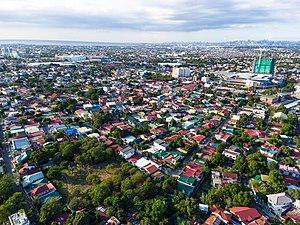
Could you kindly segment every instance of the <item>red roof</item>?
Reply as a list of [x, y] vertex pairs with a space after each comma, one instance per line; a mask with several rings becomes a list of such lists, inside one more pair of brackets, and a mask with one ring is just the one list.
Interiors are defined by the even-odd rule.
[[126, 160], [129, 162], [134, 163], [140, 159], [141, 157], [138, 155], [136, 154], [134, 155], [128, 159]]
[[237, 217], [238, 215], [239, 220], [246, 224], [248, 224], [254, 220], [260, 218], [261, 216], [261, 215], [255, 208], [243, 207], [233, 207], [228, 209], [235, 214]]
[[203, 225], [215, 225], [219, 224], [217, 225], [221, 224], [221, 221], [218, 216], [219, 215], [211, 214], [209, 218], [207, 219]]
[[189, 85], [184, 85], [180, 87], [178, 87], [182, 90], [192, 91], [193, 90], [197, 88], [199, 86], [196, 84], [187, 84]]
[[54, 93], [49, 97], [52, 99], [56, 98], [57, 94], [55, 93]]
[[158, 169], [155, 165], [151, 164], [148, 165], [142, 168], [148, 173], [151, 174], [157, 171], [158, 171]]
[[39, 186], [32, 190], [30, 192], [32, 196], [38, 196], [46, 192], [53, 191], [51, 190], [56, 190], [56, 188], [51, 184], [53, 183], [50, 183], [46, 184]]
[[213, 205], [210, 209], [210, 211], [214, 213], [219, 215], [222, 219], [228, 222], [229, 222], [232, 216], [232, 214], [230, 212], [226, 211], [223, 209], [215, 205]]
[[52, 221], [50, 222], [56, 222], [60, 224], [64, 224], [68, 218], [69, 216], [69, 214], [65, 212], [61, 213], [59, 213], [55, 215], [52, 217]]
[[190, 137], [194, 140], [198, 142], [202, 142], [206, 137], [206, 136], [199, 134], [201, 135], [196, 135], [192, 137]]
[[113, 144], [115, 145], [111, 145], [110, 148], [111, 148], [115, 151], [119, 152], [124, 148], [118, 144]]
[[202, 173], [201, 169], [201, 165], [198, 164], [193, 162], [189, 162], [185, 167], [183, 170], [182, 174], [183, 174], [189, 177], [199, 178]]
[[28, 136], [28, 138], [38, 137], [39, 136], [43, 136], [44, 134], [44, 133], [42, 130], [41, 132], [37, 132], [26, 135]]
[[223, 175], [223, 176], [227, 178], [238, 179], [238, 175], [235, 173], [224, 172]]

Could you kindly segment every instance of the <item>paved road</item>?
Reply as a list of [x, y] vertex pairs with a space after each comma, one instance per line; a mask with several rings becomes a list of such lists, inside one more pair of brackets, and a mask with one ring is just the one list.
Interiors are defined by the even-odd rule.
[[[29, 208], [30, 208], [32, 203], [31, 203], [30, 199], [23, 189], [21, 188], [21, 184], [20, 184], [16, 182], [19, 175], [17, 171], [14, 174], [12, 171], [13, 168], [11, 163], [11, 159], [9, 158], [10, 152], [9, 153], [10, 149], [9, 146], [5, 145], [2, 145], [3, 151], [3, 157], [5, 164], [5, 172], [8, 174], [12, 174], [14, 178], [15, 185], [13, 187], [14, 192], [21, 192], [25, 199], [27, 199], [26, 206], [24, 207]], [[3, 144], [6, 141], [4, 137], [3, 132], [2, 126], [0, 123], [0, 138]], [[38, 213], [37, 209], [34, 209], [36, 214], [37, 216], [39, 212]], [[35, 221], [38, 221], [36, 217], [35, 219], [35, 215], [33, 219]], [[31, 223], [34, 224], [38, 224], [36, 223]], [[31, 222], [33, 222], [32, 220]]]
[[270, 212], [269, 211], [269, 210], [265, 208], [260, 206], [259, 204], [255, 203], [255, 208], [265, 216], [268, 218], [274, 217], [274, 215]]
[[[9, 174], [12, 174], [12, 170], [11, 159], [9, 157], [10, 153], [9, 150], [9, 146], [3, 144], [2, 147], [3, 149], [2, 153], [5, 164], [5, 172]], [[0, 125], [0, 138], [2, 142], [2, 143], [6, 142], [4, 138], [3, 129], [2, 130], [2, 125]]]

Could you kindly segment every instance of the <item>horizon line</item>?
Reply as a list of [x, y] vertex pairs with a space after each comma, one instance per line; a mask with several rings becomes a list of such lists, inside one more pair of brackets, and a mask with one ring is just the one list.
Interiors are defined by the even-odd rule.
[[[105, 41], [93, 41], [73, 40], [66, 40], [42, 39], [0, 39], [0, 43], [1, 45], [2, 43], [1, 42], [54, 42], [59, 42], [80, 43], [101, 44], [136, 44], [140, 45], [145, 44], [165, 44], [180, 43], [184, 44], [185, 43], [201, 43], [214, 44], [218, 44], [234, 42], [239, 42], [243, 41], [248, 42], [259, 42], [263, 41], [268, 42], [285, 42], [289, 43], [299, 42], [300, 44], [300, 40], [278, 40], [262, 39], [258, 40], [250, 39], [240, 39], [224, 41], [179, 41], [149, 42], [119, 42], [111, 41], [113, 42]], [[10, 43], [13, 44], [20, 44], [18, 43]]]

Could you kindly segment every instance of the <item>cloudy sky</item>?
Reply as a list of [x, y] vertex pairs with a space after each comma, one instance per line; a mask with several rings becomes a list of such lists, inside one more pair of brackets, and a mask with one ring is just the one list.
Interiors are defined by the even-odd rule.
[[177, 41], [223, 41], [243, 39], [250, 39], [259, 40], [263, 39], [278, 40], [300, 40], [300, 0], [0, 0], [0, 39], [21, 39], [54, 40], [98, 41], [117, 42], [154, 42]]

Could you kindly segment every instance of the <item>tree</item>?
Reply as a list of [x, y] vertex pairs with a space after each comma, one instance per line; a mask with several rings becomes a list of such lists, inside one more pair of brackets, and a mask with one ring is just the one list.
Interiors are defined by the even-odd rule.
[[289, 147], [285, 146], [282, 146], [281, 149], [281, 155], [285, 157], [290, 157], [292, 152], [292, 151]]
[[286, 186], [283, 180], [283, 176], [281, 174], [278, 170], [271, 170], [269, 174], [269, 178], [268, 182], [271, 186], [274, 191], [274, 193], [277, 193], [282, 192], [286, 190]]
[[75, 153], [79, 150], [78, 149], [73, 143], [69, 143], [66, 145], [61, 147], [63, 148], [59, 149], [61, 150], [62, 156], [63, 157], [67, 160], [70, 161], [72, 161], [74, 158]]
[[282, 141], [279, 134], [275, 133], [276, 134], [272, 134], [269, 138], [268, 141], [272, 144], [278, 146], [282, 144]]
[[88, 176], [87, 174], [86, 181], [88, 184], [93, 184], [93, 185], [101, 183], [101, 181], [100, 177], [96, 174], [89, 174]]
[[54, 166], [52, 167], [47, 171], [46, 176], [49, 178], [47, 179], [54, 180], [60, 180], [62, 177], [61, 168], [58, 166]]
[[280, 131], [282, 135], [283, 134], [289, 136], [293, 136], [295, 134], [295, 130], [292, 124], [288, 123], [285, 123], [282, 127]]
[[111, 190], [110, 189], [106, 184], [102, 183], [93, 188], [92, 191], [91, 195], [93, 203], [97, 205], [101, 205], [106, 198], [111, 194]]
[[258, 152], [247, 156], [248, 164], [248, 175], [251, 177], [255, 177], [253, 176], [258, 175], [262, 174], [267, 171], [267, 165], [266, 160], [267, 160], [265, 156]]
[[226, 165], [227, 160], [226, 156], [223, 155], [219, 153], [216, 153], [211, 157], [210, 162], [210, 166], [213, 168], [217, 168], [215, 167], [221, 166], [221, 167], [225, 165]]
[[267, 166], [268, 166], [269, 171], [276, 170], [278, 170], [279, 167], [277, 163], [273, 161], [269, 162]]
[[233, 169], [237, 171], [237, 172], [241, 174], [246, 172], [247, 170], [247, 166], [248, 168], [247, 162], [243, 156], [238, 156], [235, 160], [234, 162]]
[[77, 212], [76, 214], [73, 222], [72, 225], [88, 225], [92, 224], [92, 220], [90, 215], [86, 212]]
[[27, 123], [27, 119], [23, 118], [21, 118], [17, 121], [21, 124], [24, 125]]
[[0, 206], [0, 222], [2, 223], [6, 221], [7, 221], [8, 216], [19, 211], [20, 209], [24, 209], [26, 202], [25, 198], [23, 197], [21, 192], [15, 192], [11, 197], [6, 200], [4, 204]]
[[217, 145], [216, 150], [217, 153], [222, 153], [225, 149], [226, 147], [224, 143], [221, 143]]
[[13, 191], [13, 185], [14, 185], [13, 181], [13, 177], [11, 175], [5, 174], [0, 179], [0, 204], [4, 202], [12, 195]]
[[281, 157], [280, 159], [280, 163], [285, 165], [294, 166], [295, 166], [295, 163], [291, 157]]
[[150, 214], [151, 218], [151, 220], [155, 223], [157, 223], [161, 221], [165, 218], [166, 218], [167, 212], [168, 212], [168, 208], [166, 199], [155, 199], [152, 205]]
[[288, 189], [288, 192], [291, 197], [295, 199], [300, 200], [300, 190], [290, 189]]
[[57, 198], [54, 198], [49, 201], [51, 202], [46, 203], [41, 207], [40, 212], [40, 217], [39, 219], [41, 224], [45, 224], [49, 222], [52, 217], [56, 214], [62, 211], [62, 207], [63, 208], [61, 204]]

